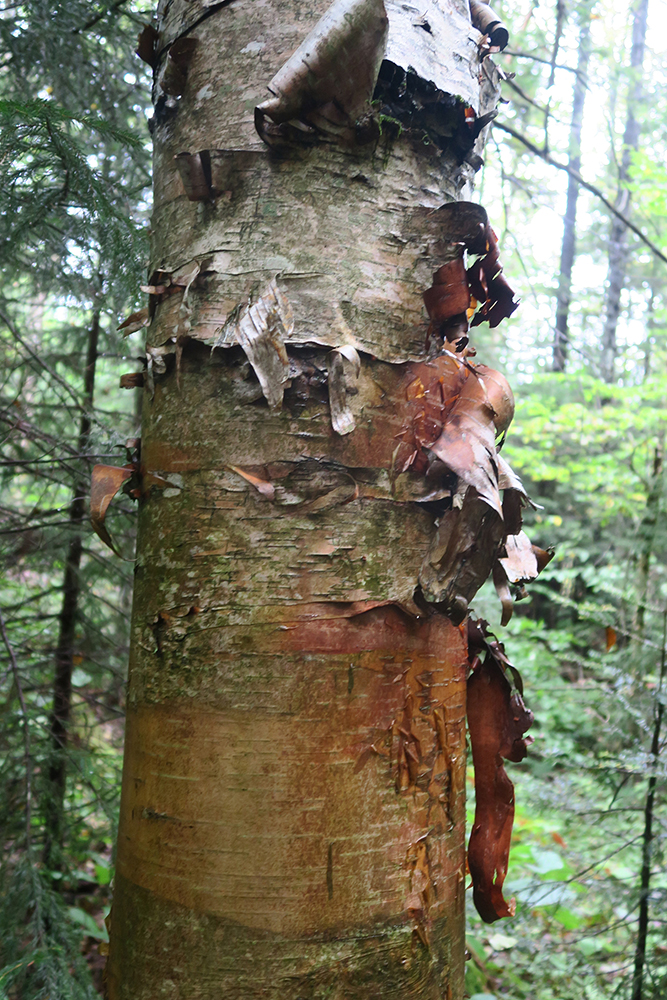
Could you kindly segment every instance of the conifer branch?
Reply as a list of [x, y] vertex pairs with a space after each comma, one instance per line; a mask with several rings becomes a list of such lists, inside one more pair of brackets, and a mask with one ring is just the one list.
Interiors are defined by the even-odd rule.
[[11, 670], [16, 688], [22, 716], [24, 739], [25, 779], [26, 791], [26, 848], [30, 852], [31, 842], [32, 802], [31, 747], [27, 708], [22, 687], [19, 669], [14, 650], [7, 633], [4, 617], [0, 610], [0, 631], [10, 660]]

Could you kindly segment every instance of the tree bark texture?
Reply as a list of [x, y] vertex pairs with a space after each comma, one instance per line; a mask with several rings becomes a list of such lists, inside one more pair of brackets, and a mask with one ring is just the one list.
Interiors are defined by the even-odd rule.
[[[63, 839], [63, 810], [66, 787], [68, 733], [71, 711], [73, 664], [79, 600], [81, 591], [80, 570], [83, 547], [83, 527], [86, 516], [87, 477], [82, 475], [74, 485], [69, 514], [69, 524], [71, 535], [68, 545], [63, 580], [63, 596], [59, 620], [59, 631], [55, 657], [55, 668], [52, 709], [49, 722], [51, 758], [48, 768], [44, 801], [45, 827], [44, 862], [50, 870], [60, 870]], [[88, 336], [86, 362], [84, 371], [83, 412], [81, 417], [78, 440], [78, 453], [82, 462], [89, 445], [100, 327], [98, 311], [93, 316]]]
[[[406, 386], [415, 382], [409, 365], [424, 361], [428, 322], [422, 298], [452, 239], [436, 209], [469, 193], [473, 168], [462, 156], [431, 141], [424, 129], [397, 129], [357, 148], [328, 141], [271, 151], [259, 140], [252, 118], [269, 82], [327, 9], [326, 2], [240, 0], [215, 5], [178, 1], [161, 4], [155, 53], [158, 80], [171, 44], [183, 37], [197, 40], [182, 97], [171, 102], [157, 89], [151, 309], [142, 436], [142, 469], [147, 487], [140, 508], [123, 790], [108, 977], [110, 1000], [172, 998], [444, 998], [463, 997], [465, 630], [413, 601], [420, 567], [437, 528], [430, 483], [394, 463], [406, 421]], [[443, 2], [414, 9], [388, 2], [389, 30], [383, 73], [420, 65], [430, 86], [455, 97], [453, 108], [482, 114], [496, 102], [496, 71], [479, 56], [480, 33], [471, 27], [466, 5]], [[275, 308], [281, 314], [285, 345], [243, 338], [244, 319]], [[187, 200], [182, 177], [208, 185], [212, 198]]]
[[[631, 192], [629, 186], [632, 153], [638, 149], [641, 124], [635, 115], [635, 108], [641, 105], [643, 87], [642, 72], [644, 59], [648, 12], [648, 0], [638, 0], [633, 16], [632, 41], [630, 64], [630, 81], [628, 89], [628, 107], [619, 175], [616, 207], [627, 216], [630, 209]], [[626, 227], [621, 220], [615, 217], [612, 221], [609, 242], [609, 260], [606, 291], [605, 316], [602, 341], [601, 376], [608, 384], [614, 381], [617, 350], [617, 330], [621, 304], [621, 297], [625, 283], [628, 254]]]
[[[572, 273], [576, 252], [576, 219], [579, 184], [570, 173], [568, 180], [566, 210], [563, 222], [563, 236], [561, 250], [552, 369], [556, 372], [565, 372], [569, 343], [569, 311], [571, 298]], [[590, 39], [591, 7], [587, 5], [581, 8], [577, 70], [574, 79], [572, 115], [569, 140], [568, 165], [575, 173], [580, 173], [581, 163], [581, 143], [583, 116], [587, 85], [587, 75], [590, 56]]]

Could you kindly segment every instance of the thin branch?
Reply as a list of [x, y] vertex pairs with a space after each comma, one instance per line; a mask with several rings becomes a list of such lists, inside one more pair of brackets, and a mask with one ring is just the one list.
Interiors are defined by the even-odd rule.
[[[534, 53], [530, 53], [507, 49], [503, 50], [503, 55], [508, 55], [520, 58], [525, 58], [533, 60], [549, 66], [552, 65], [551, 59], [547, 59], [536, 55]], [[580, 75], [579, 71], [574, 67], [556, 63], [555, 68], [567, 71], [575, 74], [576, 75]]]
[[71, 34], [76, 35], [88, 30], [94, 26], [107, 15], [113, 13], [126, 3], [128, 0], [116, 0], [116, 2], [110, 7], [95, 15], [82, 25], [71, 30]]
[[7, 315], [0, 309], [0, 318], [12, 335], [28, 353], [35, 362], [55, 380], [68, 394], [74, 401], [75, 406], [84, 413], [85, 409], [80, 402], [77, 395], [68, 383], [52, 369], [46, 363], [29, 345], [21, 336], [13, 323]]
[[667, 256], [633, 223], [608, 200], [599, 188], [584, 179], [578, 171], [574, 170], [567, 165], [555, 159], [548, 153], [541, 149], [510, 126], [500, 123], [496, 120], [492, 124], [493, 128], [498, 128], [519, 141], [535, 155], [539, 157], [552, 166], [565, 172], [572, 177], [582, 186], [598, 198], [607, 208], [615, 216], [643, 242], [654, 255], [667, 264]]
[[[545, 115], [549, 113], [549, 109], [533, 99], [514, 81], [508, 78], [504, 82], [520, 96], [524, 100], [530, 105], [536, 108], [541, 114]], [[564, 124], [561, 119], [551, 116], [551, 119], [559, 124]]]

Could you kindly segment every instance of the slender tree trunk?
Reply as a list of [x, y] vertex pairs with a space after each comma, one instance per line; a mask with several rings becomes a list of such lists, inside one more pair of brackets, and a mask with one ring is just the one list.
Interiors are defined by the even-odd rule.
[[640, 876], [638, 924], [634, 960], [631, 1000], [643, 1000], [644, 993], [643, 989], [650, 914], [650, 890], [652, 867], [654, 862], [653, 847], [654, 834], [653, 829], [657, 776], [661, 747], [661, 733], [664, 711], [664, 698], [663, 693], [665, 677], [667, 630], [667, 610], [663, 616], [662, 646], [658, 688], [656, 692], [654, 725], [651, 748], [651, 765], [644, 811], [644, 829], [642, 839], [642, 864]]
[[639, 561], [637, 586], [638, 590], [638, 602], [633, 627], [637, 642], [643, 643], [646, 610], [647, 606], [650, 564], [654, 548], [655, 538], [664, 489], [664, 458], [665, 432], [663, 428], [655, 447], [651, 476], [645, 510], [640, 529], [641, 547]]
[[[377, 998], [395, 995], [461, 1000], [463, 995], [465, 634], [444, 616], [418, 609], [413, 600], [421, 561], [436, 530], [436, 514], [394, 460], [403, 435], [407, 360], [424, 357], [427, 330], [422, 297], [452, 235], [433, 210], [470, 193], [471, 170], [460, 155], [425, 139], [426, 131], [384, 124], [381, 138], [361, 147], [322, 142], [267, 149], [254, 130], [253, 109], [268, 97], [266, 85], [328, 7], [324, 0], [218, 4], [203, 15], [185, 0], [175, 0], [158, 23], [158, 78], [175, 39], [197, 40], [181, 100], [156, 93], [153, 297], [142, 430], [142, 465], [147, 488], [140, 507], [124, 772], [108, 978], [110, 1000], [173, 998]], [[483, 113], [496, 99], [495, 85], [479, 94], [478, 37], [463, 5], [444, 21], [435, 4], [414, 11], [388, 2], [389, 40], [383, 73], [399, 104], [419, 81], [414, 66], [434, 44], [438, 55], [423, 82]], [[464, 106], [445, 98], [436, 113], [456, 116]], [[177, 164], [194, 199], [187, 201]]]
[[[644, 59], [648, 11], [648, 0], [639, 0], [634, 9], [630, 66], [630, 82], [628, 90], [628, 108], [619, 175], [616, 207], [627, 216], [630, 209], [631, 192], [628, 185], [630, 174], [632, 153], [639, 148], [640, 124], [635, 115], [635, 109], [641, 105], [643, 90], [642, 72]], [[625, 284], [628, 251], [626, 227], [618, 218], [612, 221], [609, 242], [609, 257], [601, 361], [601, 377], [608, 383], [613, 382], [615, 375], [615, 364], [617, 353], [617, 329], [620, 312], [622, 292]]]
[[[565, 372], [569, 343], [569, 312], [571, 297], [572, 274], [576, 251], [576, 216], [579, 185], [571, 174], [568, 179], [566, 210], [564, 220], [556, 310], [556, 319], [552, 367], [555, 372]], [[580, 23], [577, 71], [574, 79], [572, 115], [569, 140], [568, 163], [571, 169], [580, 174], [581, 162], [581, 142], [583, 115], [587, 85], [587, 76], [590, 57], [590, 40], [591, 6], [587, 4], [580, 8]]]
[[646, 338], [644, 348], [643, 377], [645, 381], [651, 376], [653, 344], [653, 337], [656, 327], [656, 303], [657, 295], [653, 281], [650, 282], [650, 296], [647, 305], [646, 332]]
[[[48, 869], [55, 871], [60, 869], [64, 829], [64, 799], [66, 787], [68, 733], [71, 710], [73, 660], [79, 600], [81, 591], [80, 569], [83, 546], [83, 526], [86, 516], [87, 476], [83, 475], [75, 484], [69, 512], [70, 539], [68, 545], [63, 582], [63, 596], [59, 620], [58, 642], [56, 647], [53, 704], [49, 724], [51, 758], [48, 768], [44, 803], [45, 817], [45, 835], [44, 860]], [[78, 440], [79, 456], [85, 455], [89, 445], [99, 336], [99, 312], [94, 312], [88, 338], [83, 397], [84, 410], [81, 417]]]

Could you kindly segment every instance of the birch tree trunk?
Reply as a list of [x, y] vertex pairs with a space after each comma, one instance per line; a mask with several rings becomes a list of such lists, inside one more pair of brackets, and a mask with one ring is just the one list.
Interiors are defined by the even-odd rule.
[[[648, 12], [648, 0], [638, 0], [633, 15], [632, 42], [630, 64], [630, 81], [628, 89], [628, 106], [621, 161], [619, 172], [616, 207], [627, 216], [630, 210], [631, 192], [629, 186], [632, 153], [638, 149], [641, 124], [635, 115], [635, 108], [641, 105], [643, 86], [642, 73], [644, 59]], [[617, 349], [617, 330], [620, 313], [622, 292], [625, 284], [628, 254], [626, 225], [615, 216], [611, 224], [609, 244], [609, 255], [601, 361], [601, 377], [610, 384], [614, 380]]]
[[[388, 34], [380, 78], [387, 101], [407, 110], [380, 120], [381, 135], [342, 127], [343, 144], [321, 135], [268, 148], [254, 129], [254, 109], [268, 98], [267, 84], [326, 11], [324, 0], [240, 0], [218, 4], [164, 1], [158, 15], [158, 36], [143, 35], [156, 69], [155, 165], [151, 304], [142, 441], [143, 496], [140, 507], [124, 774], [108, 979], [111, 1000], [174, 998], [463, 998], [465, 633], [449, 619], [414, 603], [419, 568], [436, 530], [437, 504], [428, 499], [433, 486], [398, 466], [409, 359], [424, 359], [428, 324], [422, 298], [452, 236], [435, 209], [469, 195], [482, 144], [472, 127], [496, 104], [496, 76], [463, 0], [407, 6], [387, 1]], [[368, 25], [349, 45], [366, 46], [382, 5], [367, 3]], [[366, 49], [352, 65], [366, 66]]]

